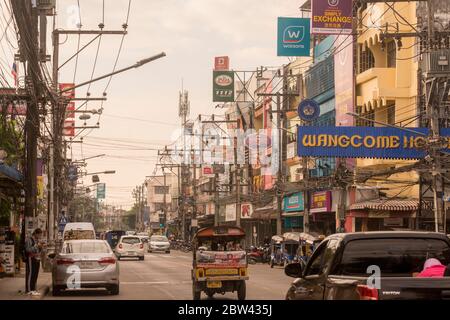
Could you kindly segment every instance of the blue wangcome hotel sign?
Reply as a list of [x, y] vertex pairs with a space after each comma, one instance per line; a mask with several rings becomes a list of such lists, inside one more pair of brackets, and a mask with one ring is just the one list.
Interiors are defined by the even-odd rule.
[[[406, 131], [398, 128], [386, 127], [333, 127], [303, 126], [298, 128], [298, 156], [353, 158], [374, 158], [397, 159], [420, 159], [425, 157], [427, 153], [421, 148], [426, 142], [429, 132], [428, 128], [405, 128], [413, 131]], [[441, 129], [440, 135], [448, 140], [448, 145], [446, 151], [450, 151], [450, 128]]]
[[277, 56], [310, 56], [310, 18], [296, 18], [278, 17], [278, 28], [277, 51]]

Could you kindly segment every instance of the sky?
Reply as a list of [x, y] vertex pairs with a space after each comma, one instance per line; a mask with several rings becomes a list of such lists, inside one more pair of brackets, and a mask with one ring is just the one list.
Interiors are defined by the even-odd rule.
[[[76, 139], [83, 137], [84, 144], [73, 143], [68, 155], [74, 160], [102, 154], [108, 156], [89, 160], [86, 170], [90, 173], [116, 169], [116, 175], [100, 175], [101, 182], [106, 183], [106, 203], [127, 208], [134, 202], [131, 193], [136, 185], [143, 183], [145, 176], [153, 174], [158, 149], [171, 142], [171, 137], [179, 125], [178, 110], [178, 93], [183, 85], [189, 91], [191, 106], [191, 118], [196, 118], [198, 114], [219, 113], [212, 101], [212, 72], [214, 56], [230, 55], [231, 67], [236, 70], [254, 70], [260, 66], [279, 66], [289, 63], [289, 59], [276, 56], [276, 32], [277, 16], [291, 17], [300, 16], [299, 7], [304, 0], [132, 0], [128, 24], [128, 30], [118, 62], [117, 69], [131, 65], [137, 61], [164, 51], [167, 56], [137, 69], [130, 70], [113, 78], [107, 92], [108, 101], [103, 105], [104, 110], [100, 120], [100, 129], [83, 131]], [[60, 83], [72, 83], [75, 75], [75, 84], [112, 71], [121, 39], [119, 35], [104, 35], [99, 48], [97, 40], [80, 54], [75, 72], [75, 59], [60, 69]], [[80, 0], [81, 25], [83, 30], [98, 29], [98, 24], [104, 21], [105, 30], [121, 30], [126, 19], [129, 0], [105, 0], [103, 13], [103, 0]], [[77, 0], [58, 0], [56, 27], [63, 29], [74, 29], [78, 19]], [[62, 37], [60, 41], [60, 64], [76, 52], [79, 36]], [[93, 84], [90, 88], [83, 87], [76, 90], [77, 97], [85, 97], [88, 90], [93, 98], [102, 96], [107, 80]], [[99, 109], [100, 103], [91, 101], [86, 109]], [[82, 36], [80, 42], [83, 47], [93, 36]], [[95, 116], [86, 123], [90, 127], [96, 124], [99, 116]], [[93, 184], [88, 177], [84, 181], [85, 186]], [[50, 37], [47, 53], [51, 53]], [[98, 58], [93, 71], [97, 48]], [[77, 120], [77, 126], [83, 125], [83, 121]]]

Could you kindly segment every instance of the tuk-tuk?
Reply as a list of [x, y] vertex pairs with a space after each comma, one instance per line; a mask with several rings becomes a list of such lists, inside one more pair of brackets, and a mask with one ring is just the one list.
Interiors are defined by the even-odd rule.
[[191, 274], [192, 280], [193, 299], [198, 301], [201, 297], [201, 292], [203, 292], [210, 298], [217, 293], [224, 294], [227, 292], [237, 292], [237, 296], [239, 300], [245, 300], [246, 294], [246, 285], [245, 281], [249, 279], [247, 267], [247, 255], [241, 243], [245, 238], [245, 234], [244, 230], [238, 227], [218, 226], [220, 227], [209, 227], [200, 229], [193, 238], [193, 266]]
[[284, 254], [282, 249], [283, 237], [278, 235], [274, 235], [271, 239], [270, 250], [271, 254], [270, 259], [270, 266], [272, 269], [274, 265], [277, 265], [284, 266]]
[[298, 248], [297, 254], [299, 262], [300, 262], [305, 265], [311, 256], [314, 251], [317, 247], [322, 241], [325, 237], [324, 235], [320, 235], [316, 233], [299, 233], [299, 241], [300, 245]]
[[297, 262], [299, 258], [297, 254], [301, 242], [300, 233], [296, 232], [289, 232], [284, 234], [283, 235], [283, 240], [281, 248], [284, 255], [284, 265], [295, 262]]

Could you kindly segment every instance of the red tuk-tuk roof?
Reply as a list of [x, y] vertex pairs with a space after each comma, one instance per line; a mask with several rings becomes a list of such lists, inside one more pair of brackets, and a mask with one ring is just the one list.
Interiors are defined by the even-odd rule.
[[217, 226], [215, 227], [209, 227], [203, 228], [198, 231], [195, 236], [195, 238], [219, 237], [245, 237], [245, 232], [242, 228], [234, 226]]

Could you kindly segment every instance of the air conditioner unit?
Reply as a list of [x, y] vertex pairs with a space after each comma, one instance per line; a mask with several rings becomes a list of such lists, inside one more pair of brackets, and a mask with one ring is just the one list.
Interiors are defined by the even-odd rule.
[[56, 0], [38, 0], [37, 3], [38, 8], [42, 10], [47, 10], [54, 9], [56, 5]]
[[442, 50], [437, 50], [426, 54], [425, 58], [425, 62], [424, 71], [429, 74], [450, 74], [450, 49], [440, 49]]

